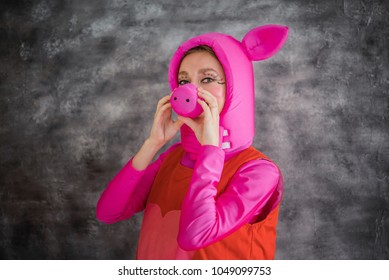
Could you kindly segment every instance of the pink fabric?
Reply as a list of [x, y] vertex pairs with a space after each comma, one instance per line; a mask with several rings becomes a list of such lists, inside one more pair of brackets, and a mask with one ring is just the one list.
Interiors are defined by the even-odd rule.
[[272, 163], [266, 160], [253, 160], [243, 165], [236, 173], [231, 180], [226, 190], [218, 197], [216, 197], [217, 191], [216, 187], [219, 182], [224, 163], [224, 153], [220, 148], [210, 145], [208, 146], [203, 146], [199, 156], [195, 165], [191, 183], [183, 203], [182, 208], [178, 241], [180, 247], [186, 250], [194, 250], [199, 249], [222, 239], [230, 233], [249, 222], [253, 222], [274, 193], [279, 193], [278, 197], [278, 201], [273, 201], [272, 209], [280, 202], [283, 189], [278, 168]]
[[[215, 187], [220, 178], [225, 158], [224, 151], [218, 147], [207, 145], [202, 147], [197, 160], [189, 189], [182, 206], [178, 238], [179, 245], [185, 250], [196, 250], [221, 239], [229, 233], [248, 222], [255, 222], [265, 208], [271, 209], [278, 205], [283, 192], [283, 186], [280, 173], [274, 164], [265, 160], [254, 160], [243, 165], [235, 175], [224, 193], [217, 198], [215, 197], [216, 191]], [[102, 222], [111, 223], [130, 218], [134, 213], [144, 210], [148, 194], [157, 172], [165, 157], [180, 144], [176, 144], [163, 154], [154, 162], [148, 166], [146, 170], [138, 171], [131, 166], [131, 159], [111, 181], [102, 195], [97, 205], [97, 218]]]
[[96, 215], [97, 219], [106, 223], [113, 223], [121, 220], [130, 218], [133, 214], [144, 210], [148, 194], [151, 186], [162, 162], [167, 155], [177, 147], [180, 144], [178, 143], [173, 145], [164, 153], [159, 156], [157, 160], [148, 166], [145, 170], [139, 171], [132, 167], [132, 158], [110, 182], [102, 194], [97, 204]]
[[278, 52], [286, 42], [289, 28], [287, 26], [271, 25], [265, 25], [253, 29], [248, 32], [244, 37], [242, 41], [243, 48], [245, 49], [250, 60], [255, 61], [265, 60], [265, 59], [269, 58]]
[[[221, 64], [224, 70], [226, 78], [226, 101], [223, 109], [220, 115], [220, 126], [226, 131], [227, 135], [222, 138], [222, 143], [227, 143], [223, 147], [227, 155], [231, 153], [235, 153], [247, 148], [252, 144], [255, 132], [254, 99], [254, 78], [252, 60], [262, 60], [270, 57], [279, 51], [286, 41], [288, 33], [288, 27], [277, 25], [266, 25], [252, 29], [245, 35], [242, 43], [229, 35], [218, 33], [208, 33], [197, 36], [186, 41], [179, 47], [173, 56], [170, 65], [168, 75], [171, 91], [178, 87], [178, 72], [181, 61], [186, 51], [194, 47], [201, 45], [206, 45], [212, 48]], [[184, 124], [181, 129], [181, 135], [186, 135], [182, 140], [182, 144], [186, 151], [190, 153], [193, 160], [197, 157], [200, 144], [195, 137], [191, 137], [187, 134], [194, 133]]]

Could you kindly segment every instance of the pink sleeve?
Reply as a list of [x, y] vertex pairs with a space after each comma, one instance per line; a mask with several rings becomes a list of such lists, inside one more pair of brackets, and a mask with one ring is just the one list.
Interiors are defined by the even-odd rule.
[[134, 214], [143, 210], [147, 199], [150, 188], [159, 169], [165, 157], [177, 147], [179, 143], [172, 146], [165, 152], [159, 156], [157, 160], [150, 164], [145, 170], [139, 171], [132, 166], [132, 158], [109, 183], [107, 187], [102, 194], [97, 204], [96, 211], [96, 215], [97, 219], [105, 223], [113, 223], [121, 220], [130, 218]]
[[183, 202], [179, 229], [178, 242], [181, 247], [185, 250], [196, 250], [209, 245], [223, 238], [246, 223], [250, 222], [255, 217], [257, 217], [268, 201], [274, 201], [275, 193], [279, 197], [277, 190], [282, 192], [278, 186], [281, 180], [281, 176], [277, 167], [269, 161], [265, 160], [253, 160], [243, 165], [232, 178], [225, 191], [218, 198], [216, 187], [220, 179], [224, 163], [224, 152], [220, 148], [211, 145], [207, 146], [203, 146], [195, 166], [189, 189]]

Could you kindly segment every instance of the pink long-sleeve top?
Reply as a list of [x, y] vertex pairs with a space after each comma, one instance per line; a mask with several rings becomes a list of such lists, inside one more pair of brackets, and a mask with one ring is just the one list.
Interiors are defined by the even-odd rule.
[[[224, 192], [216, 198], [216, 186], [220, 179], [225, 160], [225, 154], [221, 148], [205, 144], [201, 149], [197, 160], [193, 168], [193, 173], [191, 182], [182, 205], [178, 238], [179, 246], [185, 250], [195, 250], [206, 246], [223, 238], [246, 223], [253, 223], [266, 217], [265, 215], [278, 205], [283, 193], [283, 184], [282, 177], [276, 165], [270, 161], [262, 159], [249, 161], [241, 166], [235, 174]], [[150, 189], [158, 171], [165, 158], [181, 144], [177, 143], [162, 154], [144, 170], [136, 170], [132, 165], [132, 158], [110, 182], [98, 201], [96, 215], [99, 220], [106, 223], [111, 223], [130, 218], [133, 214], [144, 210]]]

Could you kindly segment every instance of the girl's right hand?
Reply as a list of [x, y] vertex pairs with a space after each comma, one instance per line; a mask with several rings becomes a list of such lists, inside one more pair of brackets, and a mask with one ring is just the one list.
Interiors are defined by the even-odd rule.
[[172, 116], [172, 110], [170, 100], [171, 94], [166, 96], [159, 100], [155, 114], [153, 123], [148, 140], [154, 145], [159, 148], [163, 146], [170, 140], [174, 137], [182, 125], [184, 123], [180, 120], [173, 121]]

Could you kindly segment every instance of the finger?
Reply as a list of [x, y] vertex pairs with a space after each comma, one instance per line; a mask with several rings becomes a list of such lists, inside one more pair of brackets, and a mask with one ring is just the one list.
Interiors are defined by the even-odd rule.
[[[156, 114], [156, 118], [159, 119], [160, 119], [162, 114], [168, 109], [171, 108], [171, 103], [167, 103], [163, 105], [157, 110]], [[171, 112], [170, 110], [170, 114], [171, 116]]]
[[181, 121], [191, 128], [194, 132], [196, 127], [196, 122], [194, 121], [190, 118], [182, 117], [183, 116], [178, 116], [178, 120]]
[[178, 130], [179, 128], [180, 130], [180, 128], [184, 123], [182, 120], [178, 119], [177, 120], [173, 122], [173, 127]]
[[160, 99], [157, 105], [157, 109], [161, 107], [165, 104], [170, 100], [170, 95], [166, 96], [164, 96], [164, 97]]
[[154, 118], [156, 117], [162, 106], [165, 106], [163, 105], [167, 104], [166, 97], [167, 96], [163, 97], [164, 98], [160, 99], [157, 105], [157, 107], [155, 111]]
[[157, 105], [157, 112], [158, 110], [158, 109], [162, 107], [164, 105], [170, 100], [171, 94], [170, 94], [166, 96], [165, 96], [159, 100], [158, 104]]
[[200, 87], [198, 89], [199, 93], [209, 100], [211, 101], [214, 100], [212, 101], [217, 102], [217, 100], [215, 96], [208, 91]]
[[217, 100], [212, 94], [205, 90], [201, 88], [199, 88], [199, 96], [203, 98], [205, 102], [206, 102], [213, 113], [216, 112], [218, 113], [218, 105]]
[[200, 104], [203, 109], [205, 116], [209, 117], [210, 115], [211, 117], [211, 110], [207, 103], [204, 101], [200, 99], [198, 99], [198, 103]]

